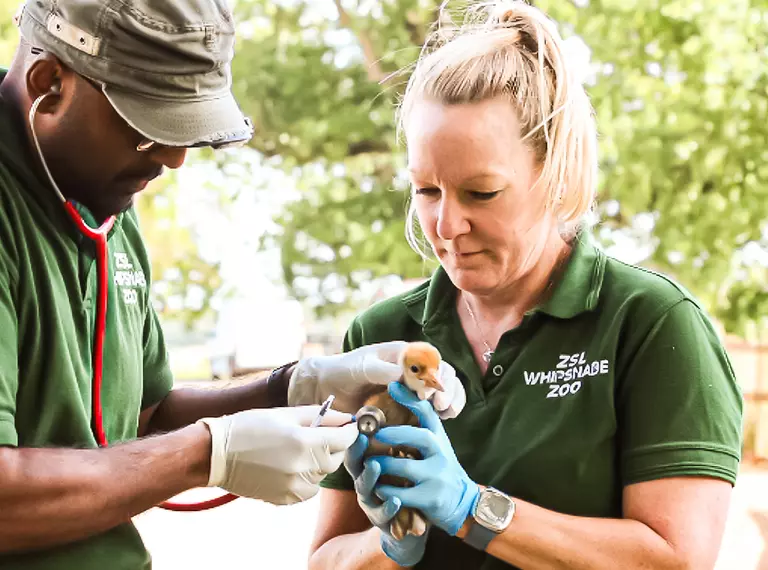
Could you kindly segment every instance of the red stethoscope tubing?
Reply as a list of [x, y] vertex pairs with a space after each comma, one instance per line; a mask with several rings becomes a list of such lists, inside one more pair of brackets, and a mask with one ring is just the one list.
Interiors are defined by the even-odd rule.
[[[97, 310], [93, 352], [93, 391], [92, 395], [93, 417], [93, 429], [96, 440], [100, 447], [107, 447], [108, 443], [103, 426], [103, 411], [101, 403], [104, 341], [106, 332], [106, 321], [108, 290], [108, 258], [107, 237], [115, 222], [115, 217], [111, 216], [96, 230], [87, 225], [72, 202], [66, 201], [64, 205], [67, 212], [81, 233], [95, 243], [97, 256]], [[162, 503], [158, 506], [164, 509], [174, 511], [199, 511], [211, 509], [228, 503], [240, 497], [233, 494], [225, 494], [213, 499], [196, 503], [184, 503], [168, 501]]]

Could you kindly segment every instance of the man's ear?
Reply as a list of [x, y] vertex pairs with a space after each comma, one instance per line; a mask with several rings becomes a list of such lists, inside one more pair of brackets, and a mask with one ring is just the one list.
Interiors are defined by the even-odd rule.
[[45, 100], [41, 102], [38, 111], [42, 113], [52, 112], [58, 105], [62, 91], [64, 78], [66, 71], [55, 56], [45, 55], [32, 62], [27, 70], [26, 79], [26, 88], [29, 99], [33, 101], [45, 95]]

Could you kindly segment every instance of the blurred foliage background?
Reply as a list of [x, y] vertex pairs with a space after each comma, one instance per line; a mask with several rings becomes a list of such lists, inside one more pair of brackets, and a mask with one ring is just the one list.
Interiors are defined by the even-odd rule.
[[[404, 150], [395, 138], [394, 111], [409, 69], [438, 13], [441, 0], [230, 0], [237, 18], [239, 39], [234, 63], [234, 89], [244, 111], [255, 121], [256, 133], [248, 148], [226, 152], [193, 151], [185, 167], [162, 177], [138, 197], [137, 206], [153, 260], [153, 293], [169, 342], [176, 381], [210, 379], [239, 365], [278, 365], [298, 357], [307, 345], [335, 351], [352, 313], [429, 275], [433, 267], [410, 250], [403, 235], [408, 189], [404, 174]], [[556, 21], [568, 44], [567, 52], [591, 95], [600, 134], [600, 169], [596, 237], [616, 257], [670, 274], [696, 294], [728, 334], [727, 347], [746, 398], [744, 458], [768, 460], [768, 175], [768, 0], [533, 0]], [[18, 37], [11, 19], [21, 0], [0, 0], [0, 67], [10, 62]], [[280, 298], [301, 300], [307, 324], [287, 317], [294, 307]], [[154, 541], [155, 555], [169, 542], [164, 521]], [[187, 548], [192, 527], [180, 535], [177, 550]], [[167, 567], [177, 567], [178, 552], [169, 549]], [[257, 542], [259, 550], [241, 558], [254, 564], [264, 547]], [[236, 297], [250, 297], [249, 304], [227, 304]], [[735, 534], [751, 538], [740, 522]], [[449, 8], [460, 8], [462, 0], [451, 0]], [[273, 525], [276, 513], [262, 517]], [[259, 352], [253, 361], [241, 356]]]
[[[155, 297], [166, 319], [180, 319], [190, 327], [208, 312], [216, 299], [235, 288], [220, 271], [223, 254], [241, 234], [227, 224], [245, 198], [254, 208], [270, 201], [272, 224], [245, 223], [253, 251], [279, 251], [279, 281], [320, 314], [334, 315], [366, 304], [358, 292], [385, 275], [410, 278], [427, 276], [432, 268], [409, 249], [404, 238], [404, 216], [408, 193], [402, 172], [405, 160], [394, 130], [394, 107], [407, 79], [407, 71], [438, 12], [438, 0], [239, 0], [232, 3], [239, 23], [239, 40], [234, 66], [234, 88], [243, 108], [255, 121], [256, 133], [249, 149], [224, 153], [198, 152], [191, 159], [190, 176], [169, 175], [142, 196], [138, 205], [155, 260]], [[620, 257], [671, 274], [697, 295], [729, 332], [753, 336], [768, 308], [768, 235], [768, 0], [538, 0], [534, 3], [557, 21], [591, 95], [599, 125], [601, 166], [597, 235], [601, 242]], [[0, 0], [0, 62], [9, 62], [17, 37], [10, 18], [19, 1]], [[205, 231], [230, 233], [230, 239], [206, 244]], [[209, 229], [211, 211], [219, 218], [216, 231]], [[205, 204], [190, 214], [189, 201]]]

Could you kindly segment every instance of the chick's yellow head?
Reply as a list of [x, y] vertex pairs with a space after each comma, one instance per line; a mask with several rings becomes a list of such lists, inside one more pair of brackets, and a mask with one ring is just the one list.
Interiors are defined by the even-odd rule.
[[401, 363], [403, 370], [403, 382], [411, 389], [418, 393], [427, 388], [443, 392], [444, 388], [440, 381], [439, 372], [441, 356], [438, 350], [428, 342], [414, 342], [408, 344], [401, 354]]

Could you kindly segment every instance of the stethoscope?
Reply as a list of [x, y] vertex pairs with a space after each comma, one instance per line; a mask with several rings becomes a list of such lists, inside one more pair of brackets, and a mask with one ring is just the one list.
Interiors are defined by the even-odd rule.
[[[108, 295], [108, 279], [109, 261], [107, 241], [108, 235], [115, 223], [115, 216], [111, 216], [96, 229], [91, 228], [85, 221], [77, 209], [74, 202], [66, 199], [56, 183], [45, 161], [34, 126], [34, 120], [39, 106], [46, 97], [60, 94], [57, 85], [51, 91], [38, 97], [30, 109], [28, 118], [32, 137], [38, 156], [49, 181], [68, 214], [81, 234], [95, 243], [96, 249], [97, 273], [97, 310], [93, 346], [92, 413], [93, 434], [100, 447], [107, 447], [108, 443], [103, 426], [103, 414], [101, 398], [103, 373], [103, 357]], [[219, 497], [196, 503], [184, 503], [167, 501], [157, 505], [164, 509], [174, 511], [200, 511], [222, 506], [240, 497], [228, 493]]]

